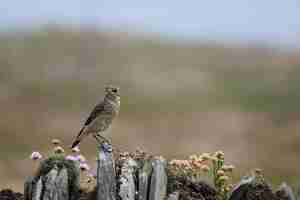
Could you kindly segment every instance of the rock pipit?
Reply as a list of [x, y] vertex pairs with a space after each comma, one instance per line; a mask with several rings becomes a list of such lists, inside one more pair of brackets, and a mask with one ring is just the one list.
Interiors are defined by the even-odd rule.
[[79, 144], [86, 136], [91, 135], [100, 143], [104, 141], [110, 143], [109, 140], [102, 135], [101, 134], [109, 128], [114, 118], [118, 115], [120, 108], [120, 97], [119, 88], [117, 87], [111, 86], [109, 86], [105, 87], [105, 93], [106, 93], [104, 98], [103, 101], [96, 105], [92, 112], [90, 114], [76, 138], [71, 147], [72, 148], [73, 148]]

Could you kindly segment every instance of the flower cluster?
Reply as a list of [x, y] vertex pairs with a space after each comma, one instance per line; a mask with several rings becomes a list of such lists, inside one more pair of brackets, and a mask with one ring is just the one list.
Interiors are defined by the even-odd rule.
[[[60, 140], [58, 139], [53, 139], [51, 142], [53, 146], [53, 156], [63, 156], [66, 160], [70, 160], [75, 162], [79, 164], [79, 168], [80, 168], [82, 172], [86, 173], [86, 174], [88, 177], [88, 179], [93, 178], [95, 178], [95, 173], [92, 172], [90, 167], [87, 162], [85, 158], [81, 153], [80, 155], [80, 150], [78, 146], [74, 147], [72, 150], [71, 154], [67, 155], [65, 155], [65, 151]], [[43, 157], [40, 152], [34, 151], [30, 156], [31, 159], [35, 161], [42, 159]]]
[[72, 154], [69, 155], [64, 158], [67, 160], [69, 160], [74, 161], [79, 163], [79, 166], [82, 171], [88, 171], [90, 170], [90, 166], [88, 165], [84, 156], [80, 154], [80, 150], [79, 147], [74, 147], [72, 150]]
[[204, 178], [202, 177], [207, 177], [211, 178], [214, 184], [218, 191], [219, 199], [226, 199], [227, 195], [232, 188], [231, 182], [231, 178], [234, 167], [233, 165], [225, 165], [224, 163], [225, 156], [222, 151], [218, 151], [214, 153], [203, 153], [199, 155], [191, 155], [188, 159], [184, 160], [170, 160], [168, 169], [173, 174], [171, 175], [184, 177], [194, 182], [199, 182]]
[[191, 180], [196, 182], [199, 181], [200, 176], [210, 171], [211, 170], [210, 161], [211, 157], [209, 153], [204, 153], [200, 155], [193, 155], [189, 156], [189, 159], [185, 160], [171, 160], [169, 163], [169, 168], [174, 174], [179, 175], [187, 175]]

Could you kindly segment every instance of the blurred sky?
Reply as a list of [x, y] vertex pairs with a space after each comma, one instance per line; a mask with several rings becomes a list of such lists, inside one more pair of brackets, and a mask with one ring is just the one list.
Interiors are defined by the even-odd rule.
[[14, 27], [26, 27], [33, 24], [84, 24], [97, 25], [105, 28], [122, 29], [131, 30], [141, 32], [159, 33], [163, 36], [188, 40], [193, 39], [207, 40], [252, 41], [262, 42], [285, 46], [300, 47], [300, 0], [294, 0], [277, 1], [271, 0], [229, 0], [225, 1], [215, 0], [206, 1], [200, 0], [195, 1], [157, 0], [145, 1], [147, 0], [128, 0], [124, 1], [108, 0], [54, 0], [48, 1], [28, 0], [24, 1], [14, 0], [1, 1], [0, 8], [0, 26], [1, 30], [8, 30]]

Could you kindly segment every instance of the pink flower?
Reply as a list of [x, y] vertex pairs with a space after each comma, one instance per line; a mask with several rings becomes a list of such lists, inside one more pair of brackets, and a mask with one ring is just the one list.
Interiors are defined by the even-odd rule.
[[86, 159], [85, 158], [83, 155], [69, 155], [64, 158], [67, 160], [77, 161], [82, 164], [86, 163]]
[[38, 152], [32, 152], [31, 156], [29, 157], [33, 160], [38, 160], [42, 158], [42, 155]]
[[89, 165], [86, 163], [80, 163], [80, 169], [84, 171], [89, 171], [90, 169]]
[[69, 155], [64, 158], [67, 160], [78, 161], [78, 160], [75, 156]]
[[75, 156], [77, 161], [79, 161], [81, 163], [85, 163], [86, 161], [85, 157], [82, 155], [78, 155], [76, 156]]

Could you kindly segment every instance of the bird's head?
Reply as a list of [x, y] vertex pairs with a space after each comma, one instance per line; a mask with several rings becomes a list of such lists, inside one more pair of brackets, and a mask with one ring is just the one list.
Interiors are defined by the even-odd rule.
[[106, 95], [118, 97], [120, 96], [120, 92], [118, 91], [120, 90], [119, 87], [108, 85], [110, 86], [106, 86], [105, 89]]

